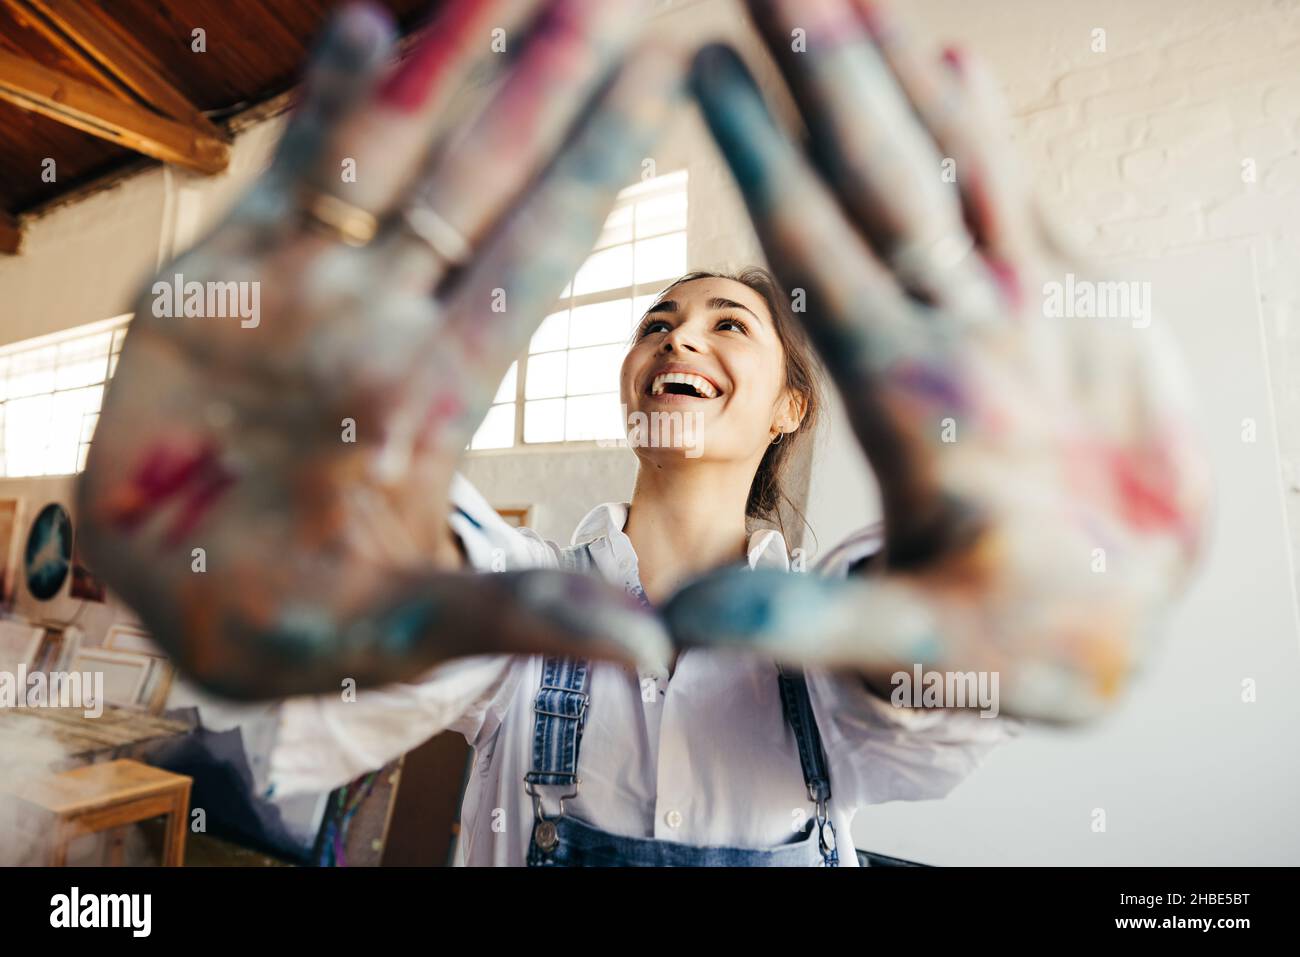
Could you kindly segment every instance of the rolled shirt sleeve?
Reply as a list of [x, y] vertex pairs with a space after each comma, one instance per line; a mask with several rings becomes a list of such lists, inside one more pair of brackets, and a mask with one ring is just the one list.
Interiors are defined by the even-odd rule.
[[[894, 800], [922, 800], [943, 798], [980, 765], [993, 749], [1019, 735], [1024, 728], [1021, 720], [1002, 716], [984, 716], [972, 709], [899, 707], [867, 688], [858, 673], [811, 668], [805, 672], [814, 713], [817, 718], [836, 796], [858, 806]], [[846, 577], [852, 567], [877, 553], [885, 541], [883, 525], [875, 524], [854, 533], [819, 562], [815, 572], [832, 577]]]
[[[330, 790], [377, 768], [445, 730], [461, 732], [472, 745], [499, 726], [504, 705], [509, 701], [518, 677], [515, 656], [487, 655], [456, 659], [433, 668], [417, 681], [357, 690], [354, 700], [344, 700], [341, 693], [286, 698], [271, 709], [275, 726], [267, 762], [266, 795], [278, 797]], [[472, 567], [484, 571], [555, 566], [559, 547], [527, 529], [518, 529], [506, 523], [464, 477], [457, 474], [452, 485], [450, 522]]]

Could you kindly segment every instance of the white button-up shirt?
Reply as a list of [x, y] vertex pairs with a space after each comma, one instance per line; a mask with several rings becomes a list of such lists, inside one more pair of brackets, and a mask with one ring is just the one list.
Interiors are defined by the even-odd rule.
[[[774, 661], [739, 651], [688, 649], [680, 653], [673, 673], [642, 674], [613, 662], [594, 661], [589, 676], [590, 703], [579, 755], [580, 790], [566, 802], [565, 812], [610, 833], [699, 845], [769, 847], [788, 842], [813, 814], [793, 733], [784, 722]], [[417, 682], [361, 691], [351, 703], [326, 695], [291, 699], [278, 707], [279, 730], [269, 763], [269, 782], [277, 796], [330, 789], [380, 766], [447, 728], [462, 732], [476, 753], [462, 807], [458, 861], [471, 865], [524, 865], [535, 814], [522, 780], [532, 764], [533, 703], [541, 679], [541, 656], [484, 656], [457, 660], [437, 667]], [[992, 747], [1018, 732], [1019, 721], [956, 710], [900, 709], [866, 689], [858, 675], [809, 668], [805, 673], [830, 773], [830, 808], [843, 866], [857, 865], [849, 827], [857, 808], [880, 801], [940, 799], [973, 770]], [[458, 478], [453, 488], [454, 526], [474, 567], [540, 567], [557, 567], [559, 545], [505, 523], [467, 482]], [[589, 543], [596, 568], [608, 581], [633, 589], [639, 587], [637, 556], [624, 530], [628, 505], [603, 504], [592, 510], [574, 532], [572, 544]], [[880, 534], [867, 529], [831, 552], [816, 570], [842, 576], [851, 564], [879, 548]], [[748, 547], [749, 566], [790, 567], [785, 542], [778, 531], [753, 532]], [[556, 813], [555, 798], [549, 798], [545, 811]]]

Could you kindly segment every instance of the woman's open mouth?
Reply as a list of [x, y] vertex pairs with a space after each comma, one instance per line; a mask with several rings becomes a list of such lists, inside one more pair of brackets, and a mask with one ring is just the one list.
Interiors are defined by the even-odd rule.
[[713, 399], [720, 395], [719, 390], [708, 380], [701, 376], [689, 373], [675, 372], [657, 374], [651, 382], [647, 394], [653, 397], [674, 396], [701, 399]]

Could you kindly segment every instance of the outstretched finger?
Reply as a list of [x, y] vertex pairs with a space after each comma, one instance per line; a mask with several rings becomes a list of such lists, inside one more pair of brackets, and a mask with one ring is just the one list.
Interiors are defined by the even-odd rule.
[[[887, 688], [900, 673], [910, 680], [917, 672], [952, 676], [965, 682], [967, 674], [995, 690], [997, 709], [1010, 715], [1047, 721], [1071, 722], [1092, 718], [1112, 708], [1129, 672], [1124, 642], [1101, 622], [1082, 622], [1069, 641], [1032, 643], [1013, 653], [990, 636], [988, 640], [969, 640], [983, 625], [976, 611], [944, 604], [942, 597], [892, 577], [839, 579], [767, 570], [734, 569], [698, 580], [676, 594], [662, 612], [679, 646], [742, 649], [798, 667], [817, 667], [854, 673]], [[940, 706], [972, 706], [974, 702], [939, 701]]]
[[424, 264], [430, 289], [483, 242], [485, 236], [556, 154], [599, 85], [625, 51], [641, 25], [639, 0], [556, 0], [542, 11], [513, 67], [477, 117], [443, 143], [402, 202], [405, 217], [394, 225], [405, 236], [408, 258]]
[[1006, 147], [1005, 108], [999, 101], [996, 84], [985, 66], [970, 53], [952, 46], [939, 57], [918, 39], [887, 5], [870, 0], [852, 0], [881, 54], [950, 168], [951, 178], [960, 192], [967, 227], [1004, 282], [1012, 278], [1003, 274], [1009, 263], [1023, 261], [1026, 251], [1033, 248], [1033, 228], [1022, 173], [1012, 152]]
[[448, 335], [456, 335], [459, 374], [478, 383], [465, 386], [458, 394], [471, 397], [460, 410], [471, 427], [478, 422], [507, 367], [593, 247], [619, 190], [632, 183], [675, 108], [684, 102], [688, 51], [671, 45], [648, 41], [633, 51], [601, 88], [574, 134], [551, 165], [487, 240], [479, 256], [447, 293], [443, 302], [449, 324], [428, 345], [428, 369], [434, 370], [433, 357], [448, 350]]
[[360, 246], [372, 240], [383, 214], [409, 185], [443, 128], [450, 101], [465, 94], [464, 80], [498, 57], [491, 49], [492, 29], [513, 30], [529, 17], [542, 0], [453, 0], [443, 5], [404, 61], [391, 65], [395, 32], [389, 13], [369, 2], [349, 5], [330, 23], [307, 69], [301, 101], [287, 125], [268, 174], [236, 212], [236, 217], [283, 225], [297, 224], [297, 207], [306, 207], [308, 221], [330, 224], [330, 235]]
[[960, 302], [983, 293], [987, 303], [992, 287], [977, 258], [969, 255], [971, 240], [963, 225], [958, 191], [945, 172], [944, 157], [911, 108], [900, 84], [850, 0], [766, 0], [749, 4], [757, 26], [783, 72], [810, 130], [809, 151], [851, 218], [908, 289], [942, 305]]
[[[942, 420], [967, 403], [964, 384], [952, 376], [945, 352], [954, 330], [922, 320], [923, 309], [904, 294], [847, 219], [820, 178], [775, 125], [752, 78], [733, 52], [725, 47], [707, 47], [696, 56], [692, 84], [714, 136], [736, 177], [767, 257], [789, 293], [804, 292], [803, 322], [844, 399], [850, 420], [878, 476], [889, 525], [889, 549], [891, 562], [921, 561], [935, 550], [953, 524], [955, 506], [938, 490], [934, 462], [941, 449], [921, 437], [942, 435]], [[925, 424], [904, 433], [895, 424], [902, 419]]]

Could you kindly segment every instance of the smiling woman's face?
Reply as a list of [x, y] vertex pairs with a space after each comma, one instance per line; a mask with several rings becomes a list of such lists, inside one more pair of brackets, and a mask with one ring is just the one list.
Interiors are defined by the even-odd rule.
[[[792, 395], [786, 387], [786, 359], [771, 313], [761, 295], [740, 282], [723, 278], [700, 278], [673, 287], [644, 315], [621, 369], [621, 398], [631, 422], [642, 412], [653, 431], [656, 413], [680, 413], [695, 423], [695, 442], [700, 452], [689, 458], [744, 461], [761, 459], [778, 426], [787, 431], [797, 425]], [[682, 454], [680, 449], [645, 447], [645, 442], [633, 442], [637, 455]]]

